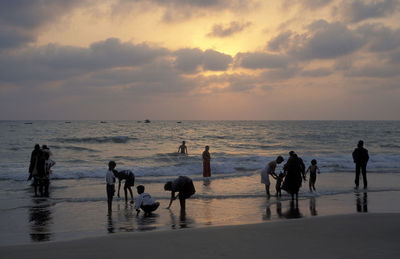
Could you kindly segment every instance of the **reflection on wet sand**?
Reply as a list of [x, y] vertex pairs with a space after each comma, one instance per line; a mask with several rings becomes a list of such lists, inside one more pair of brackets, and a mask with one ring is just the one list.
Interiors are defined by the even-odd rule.
[[172, 229], [183, 228], [190, 228], [194, 222], [190, 217], [189, 219], [186, 215], [186, 212], [182, 210], [180, 211], [179, 222], [178, 224], [177, 221], [176, 217], [172, 211], [172, 210], [169, 211], [171, 222], [171, 227]]
[[358, 192], [355, 193], [356, 199], [356, 208], [357, 212], [364, 213], [368, 212], [368, 196], [367, 192], [363, 192], [362, 199], [361, 198], [361, 194]]
[[110, 232], [110, 234], [115, 232], [113, 218], [112, 220], [112, 215], [110, 212], [107, 216], [107, 230], [109, 234]]
[[268, 202], [266, 206], [265, 214], [263, 214], [263, 220], [270, 220], [271, 218], [271, 212], [270, 205]]
[[[203, 210], [206, 223], [204, 224], [208, 225], [212, 225], [212, 217], [211, 208], [213, 201], [213, 199], [209, 198], [205, 198], [204, 201], [203, 206]], [[211, 183], [211, 179], [207, 178], [203, 179], [203, 188], [202, 193], [207, 194], [211, 192], [212, 192]]]
[[289, 208], [279, 216], [287, 219], [302, 218], [303, 216], [300, 211], [298, 206], [298, 202], [296, 201], [290, 201], [289, 206]]
[[51, 213], [52, 213], [50, 208], [52, 205], [47, 199], [39, 198], [32, 198], [33, 205], [29, 209], [29, 219], [31, 230], [30, 237], [32, 241], [36, 242], [47, 241], [51, 240], [53, 234], [51, 231], [52, 217]]
[[153, 213], [149, 215], [145, 215], [144, 213], [136, 216], [137, 228], [138, 231], [147, 231], [154, 230], [158, 227], [154, 226], [157, 222], [157, 220], [159, 217], [159, 215]]
[[317, 216], [318, 214], [317, 210], [316, 209], [316, 201], [315, 197], [311, 197], [309, 201], [309, 207], [311, 216]]

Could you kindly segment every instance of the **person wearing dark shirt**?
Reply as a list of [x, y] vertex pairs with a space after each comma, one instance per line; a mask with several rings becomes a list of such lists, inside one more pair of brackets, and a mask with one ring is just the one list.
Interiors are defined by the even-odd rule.
[[359, 185], [359, 180], [360, 172], [362, 173], [363, 179], [364, 189], [368, 188], [367, 187], [367, 184], [366, 167], [369, 159], [368, 150], [363, 147], [365, 143], [361, 140], [360, 140], [357, 147], [353, 152], [352, 154], [353, 160], [356, 166], [355, 187], [355, 189], [358, 189]]
[[120, 197], [120, 189], [122, 180], [125, 180], [124, 189], [125, 199], [126, 204], [128, 200], [127, 194], [127, 191], [129, 191], [131, 198], [131, 204], [135, 203], [134, 202], [133, 195], [131, 187], [134, 186], [135, 180], [135, 176], [131, 170], [121, 170], [123, 171], [116, 172], [116, 176], [118, 179], [118, 191], [117, 196]]
[[[180, 202], [181, 210], [181, 212], [185, 212], [185, 200], [192, 196], [196, 191], [192, 181], [193, 180], [188, 177], [184, 176], [180, 176], [173, 181], [168, 181], [164, 186], [164, 190], [167, 191], [171, 191], [171, 195], [170, 202], [167, 208], [168, 210], [171, 206], [173, 201], [178, 197]], [[175, 196], [175, 194], [177, 191], [179, 195]]]

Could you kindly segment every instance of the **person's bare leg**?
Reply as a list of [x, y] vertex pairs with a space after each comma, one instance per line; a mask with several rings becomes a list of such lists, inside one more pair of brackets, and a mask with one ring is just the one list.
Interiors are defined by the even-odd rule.
[[270, 196], [269, 185], [265, 185], [266, 195], [269, 200]]
[[133, 204], [134, 203], [133, 194], [131, 187], [128, 187], [129, 192], [131, 197], [131, 204]]
[[179, 199], [180, 201], [181, 213], [183, 211], [184, 213], [186, 209], [185, 202], [186, 199]]
[[125, 202], [126, 204], [127, 202], [127, 188], [124, 188]]

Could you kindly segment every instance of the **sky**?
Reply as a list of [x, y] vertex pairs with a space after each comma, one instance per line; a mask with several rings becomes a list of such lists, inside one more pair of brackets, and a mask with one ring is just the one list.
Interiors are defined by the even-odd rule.
[[0, 5], [0, 120], [7, 120], [193, 120], [400, 120], [400, 0], [275, 0], [263, 1], [213, 0], [1, 0]]

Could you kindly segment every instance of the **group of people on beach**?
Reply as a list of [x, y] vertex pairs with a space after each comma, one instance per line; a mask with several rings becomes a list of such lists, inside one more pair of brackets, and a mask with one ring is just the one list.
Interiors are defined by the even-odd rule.
[[[261, 183], [265, 185], [266, 195], [269, 200], [270, 196], [270, 176], [276, 180], [275, 188], [277, 197], [281, 197], [281, 190], [287, 191], [291, 196], [292, 200], [298, 200], [298, 193], [303, 181], [307, 180], [307, 175], [309, 172], [309, 189], [311, 192], [316, 190], [315, 185], [317, 176], [320, 172], [316, 159], [312, 159], [307, 171], [303, 160], [294, 151], [290, 151], [288, 160], [283, 167], [283, 172], [275, 173], [277, 165], [283, 163], [284, 159], [281, 155], [274, 160], [268, 163], [266, 167], [261, 171]], [[115, 187], [116, 179], [118, 179], [118, 187], [117, 196], [120, 197], [121, 182], [125, 180], [124, 185], [125, 202], [128, 203], [128, 190], [131, 198], [130, 204], [135, 203], [134, 207], [139, 215], [140, 209], [144, 211], [145, 215], [150, 214], [158, 208], [160, 204], [153, 199], [150, 194], [145, 193], [145, 187], [142, 185], [137, 186], [137, 192], [139, 195], [134, 203], [132, 187], [135, 183], [135, 174], [130, 170], [126, 170], [116, 171], [116, 162], [110, 161], [108, 165], [108, 170], [106, 174], [106, 189], [108, 205], [108, 211], [112, 212], [112, 203], [115, 192]], [[39, 189], [40, 196], [49, 197], [49, 188], [51, 168], [55, 163], [51, 158], [51, 152], [47, 146], [36, 144], [34, 149], [31, 155], [28, 180], [33, 179], [33, 184], [36, 197]], [[181, 212], [184, 212], [186, 207], [186, 199], [192, 196], [196, 191], [192, 180], [186, 176], [180, 176], [173, 181], [168, 181], [164, 186], [164, 190], [171, 192], [170, 202], [167, 208], [171, 207], [173, 201], [178, 198], [180, 202]], [[364, 188], [367, 188], [366, 167], [369, 159], [368, 150], [364, 148], [364, 142], [360, 140], [357, 147], [352, 154], [353, 160], [356, 165], [355, 190], [359, 188], [359, 179], [361, 173], [363, 177]], [[203, 177], [210, 177], [211, 174], [209, 146], [205, 146], [205, 149], [202, 154], [203, 164]], [[188, 153], [185, 141], [182, 141], [182, 145], [179, 146], [178, 153], [187, 155]]]
[[282, 163], [285, 159], [281, 156], [279, 156], [273, 161], [269, 162], [265, 168], [261, 172], [261, 181], [265, 186], [267, 198], [270, 198], [270, 187], [271, 183], [269, 177], [270, 176], [276, 180], [276, 184], [275, 186], [276, 192], [276, 196], [280, 198], [282, 189], [288, 192], [291, 196], [293, 201], [294, 198], [298, 199], [298, 193], [301, 186], [303, 180], [306, 181], [306, 176], [308, 172], [310, 173], [309, 182], [309, 188], [311, 192], [316, 190], [315, 186], [317, 173], [321, 173], [317, 165], [317, 162], [314, 158], [311, 162], [311, 164], [306, 171], [305, 169], [305, 165], [303, 161], [294, 151], [290, 151], [288, 160], [283, 167], [283, 172], [277, 173], [275, 172], [277, 165]]
[[41, 148], [39, 144], [36, 144], [31, 154], [29, 169], [29, 173], [28, 182], [33, 178], [33, 183], [35, 196], [39, 196], [38, 191], [42, 197], [49, 197], [49, 189], [51, 169], [56, 163], [50, 158], [52, 154], [47, 146], [43, 144]]
[[[108, 170], [106, 174], [106, 188], [109, 214], [112, 210], [112, 203], [115, 192], [115, 183], [117, 178], [119, 180], [118, 197], [120, 197], [119, 193], [122, 180], [125, 180], [124, 190], [126, 204], [127, 202], [127, 190], [129, 190], [131, 197], [131, 203], [133, 203], [138, 215], [142, 209], [145, 215], [149, 215], [159, 207], [160, 203], [155, 201], [150, 194], [144, 192], [146, 188], [142, 185], [137, 186], [137, 191], [139, 195], [134, 203], [131, 188], [134, 184], [135, 180], [134, 174], [130, 170], [116, 171], [116, 164], [114, 161], [110, 161], [108, 165]], [[192, 180], [188, 177], [184, 176], [180, 176], [173, 181], [168, 181], [164, 186], [164, 190], [171, 192], [170, 202], [167, 208], [168, 210], [171, 206], [173, 201], [179, 197], [181, 212], [185, 212], [186, 206], [185, 200], [192, 196], [196, 192]]]

